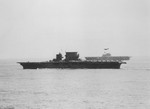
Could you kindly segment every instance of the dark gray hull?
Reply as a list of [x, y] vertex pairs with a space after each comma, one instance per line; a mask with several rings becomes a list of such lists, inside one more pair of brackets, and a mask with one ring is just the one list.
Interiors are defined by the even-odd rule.
[[23, 69], [36, 69], [40, 68], [38, 69], [47, 68], [64, 68], [77, 69], [81, 69], [85, 68], [90, 69], [119, 69], [122, 63], [120, 62], [90, 62], [84, 61], [81, 61], [77, 62], [17, 62], [21, 64], [19, 65], [22, 65]]
[[96, 60], [94, 61], [120, 61], [129, 60], [131, 58], [128, 56], [103, 56], [101, 57], [86, 57], [85, 56], [86, 60], [92, 61]]

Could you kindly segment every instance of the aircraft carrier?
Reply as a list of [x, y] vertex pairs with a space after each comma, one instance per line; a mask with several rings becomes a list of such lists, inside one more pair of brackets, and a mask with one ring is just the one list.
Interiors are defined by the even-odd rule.
[[51, 68], [60, 68], [65, 69], [63, 68], [78, 69], [85, 69], [83, 68], [90, 69], [120, 69], [121, 64], [126, 64], [125, 60], [129, 60], [131, 58], [128, 56], [111, 56], [111, 54], [109, 53], [105, 53], [103, 56], [99, 57], [85, 57], [85, 60], [83, 60], [79, 58], [79, 54], [76, 52], [66, 52], [65, 59], [63, 59], [63, 57], [61, 53], [57, 54], [56, 53], [56, 58], [55, 58], [52, 60], [47, 61], [43, 62], [16, 62], [19, 63], [21, 66], [22, 64], [23, 69], [34, 69]]

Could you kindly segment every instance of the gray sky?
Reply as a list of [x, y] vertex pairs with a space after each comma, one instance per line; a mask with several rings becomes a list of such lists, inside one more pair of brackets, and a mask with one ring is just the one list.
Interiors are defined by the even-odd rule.
[[59, 52], [72, 51], [78, 51], [82, 57], [87, 56], [100, 56], [103, 52], [103, 48], [109, 47], [112, 55], [120, 55], [141, 56], [150, 55], [150, 4], [149, 0], [0, 0], [0, 58], [52, 58], [55, 54]]

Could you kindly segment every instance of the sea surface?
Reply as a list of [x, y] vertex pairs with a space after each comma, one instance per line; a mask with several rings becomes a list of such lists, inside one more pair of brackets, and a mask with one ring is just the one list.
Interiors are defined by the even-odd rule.
[[126, 65], [122, 65], [120, 69], [47, 69], [27, 70], [23, 70], [21, 66], [15, 62], [19, 60], [0, 60], [0, 109], [150, 109], [150, 57], [132, 57], [130, 61], [128, 61]]

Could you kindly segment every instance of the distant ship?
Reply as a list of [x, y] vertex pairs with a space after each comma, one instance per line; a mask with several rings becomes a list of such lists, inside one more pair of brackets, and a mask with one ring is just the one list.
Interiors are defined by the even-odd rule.
[[81, 60], [79, 57], [79, 54], [76, 52], [66, 52], [65, 59], [63, 59], [63, 57], [61, 53], [57, 54], [56, 53], [56, 58], [52, 60], [44, 62], [18, 62], [21, 66], [22, 64], [23, 69], [36, 69], [40, 68], [38, 69], [47, 68], [60, 68], [64, 69], [62, 68], [79, 69], [84, 69], [82, 68], [91, 69], [120, 69], [121, 64], [125, 64], [127, 63], [123, 61], [125, 60], [129, 60], [131, 58], [128, 56], [111, 56], [111, 54], [110, 53], [106, 53], [101, 57], [85, 57], [85, 60]]
[[130, 60], [130, 57], [128, 56], [111, 56], [111, 54], [110, 53], [106, 53], [104, 54], [100, 57], [86, 57], [85, 56], [86, 60], [97, 61], [115, 61], [120, 62], [118, 61], [122, 62], [126, 60]]

